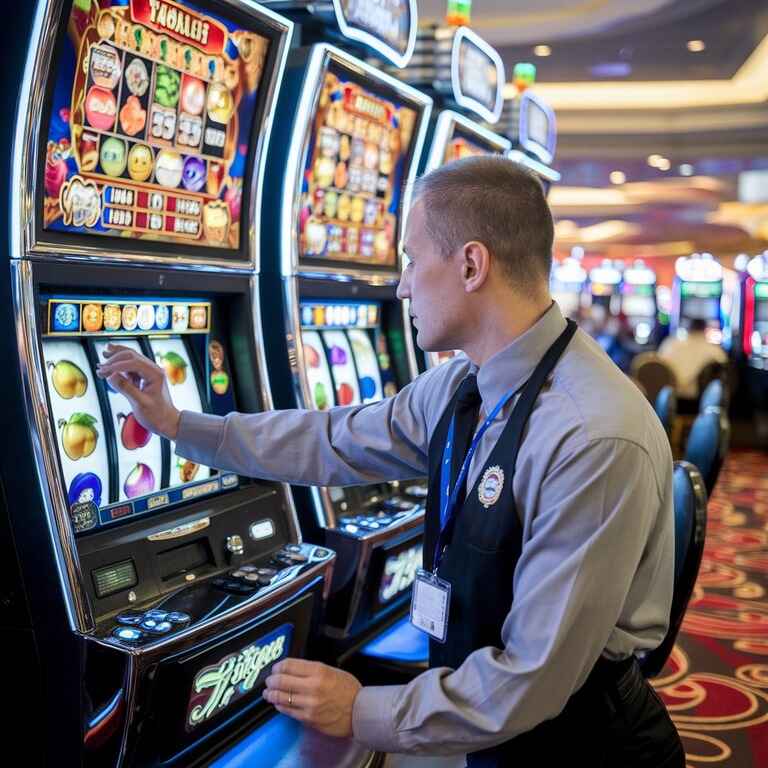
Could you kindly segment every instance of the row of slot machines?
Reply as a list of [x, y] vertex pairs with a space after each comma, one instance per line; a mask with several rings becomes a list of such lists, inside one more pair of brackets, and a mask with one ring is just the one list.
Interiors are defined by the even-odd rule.
[[[260, 697], [271, 666], [288, 655], [321, 658], [365, 670], [399, 668], [406, 677], [426, 665], [426, 641], [411, 633], [404, 617], [421, 550], [426, 489], [423, 481], [344, 488], [292, 488], [178, 458], [174, 444], [144, 430], [124, 397], [94, 374], [108, 342], [127, 345], [163, 367], [173, 403], [180, 409], [212, 414], [371, 403], [395, 393], [430, 363], [416, 351], [406, 308], [396, 298], [398, 250], [410, 184], [419, 172], [467, 154], [508, 153], [537, 172], [545, 185], [553, 182], [554, 118], [546, 106], [526, 91], [514, 109], [520, 127], [504, 136], [488, 127], [501, 113], [504, 68], [494, 51], [468, 29], [418, 33], [415, 2], [343, 3], [144, 0], [43, 0], [24, 9], [11, 50], [19, 76], [5, 97], [12, 124], [7, 161], [9, 279], [4, 282], [6, 442], [2, 453], [0, 539], [3, 580], [0, 620], [12, 655], [12, 686], [20, 692], [13, 726], [30, 732], [28, 762], [91, 766], [306, 765], [372, 765], [377, 757], [358, 745], [330, 743], [276, 714]], [[450, 69], [426, 83], [405, 66], [416, 48], [437, 68], [446, 39], [454, 51]], [[396, 67], [389, 74], [349, 50], [381, 57]]]
[[612, 316], [624, 315], [634, 336], [634, 340], [639, 347], [649, 347], [655, 344], [659, 323], [659, 302], [656, 272], [641, 260], [637, 260], [630, 266], [607, 260], [587, 271], [578, 259], [569, 257], [553, 265], [550, 283], [551, 294], [566, 315], [582, 322], [600, 322]]
[[638, 343], [653, 346], [659, 324], [667, 325], [670, 333], [684, 333], [693, 320], [705, 321], [705, 335], [711, 343], [723, 346], [733, 359], [759, 370], [765, 370], [768, 357], [768, 253], [737, 257], [733, 269], [725, 269], [710, 253], [696, 254], [676, 260], [672, 289], [657, 285], [654, 269], [639, 260], [626, 268], [623, 263], [607, 260], [587, 271], [576, 258], [567, 258], [554, 266], [551, 278], [552, 294], [567, 315], [582, 320], [589, 317], [593, 306], [606, 316], [624, 314]]

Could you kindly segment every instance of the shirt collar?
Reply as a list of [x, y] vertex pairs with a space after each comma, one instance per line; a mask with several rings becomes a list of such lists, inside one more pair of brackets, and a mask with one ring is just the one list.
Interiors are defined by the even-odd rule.
[[566, 322], [557, 303], [553, 301], [548, 310], [538, 319], [534, 325], [501, 350], [488, 359], [480, 368], [471, 367], [477, 374], [478, 387], [486, 412], [493, 408], [498, 401], [510, 390], [517, 390], [526, 382], [549, 348], [566, 328]]

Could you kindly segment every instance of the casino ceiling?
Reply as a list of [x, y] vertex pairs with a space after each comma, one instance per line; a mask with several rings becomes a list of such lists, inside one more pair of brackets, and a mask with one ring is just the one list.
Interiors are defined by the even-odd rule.
[[[578, 244], [595, 256], [671, 259], [689, 250], [710, 250], [727, 262], [739, 252], [768, 249], [768, 2], [761, 0], [473, 0], [471, 26], [498, 49], [504, 61], [509, 81], [515, 62], [532, 61], [538, 69], [535, 90], [555, 107], [559, 135], [555, 165], [564, 177], [549, 197], [558, 222], [558, 249], [561, 254]], [[445, 10], [445, 0], [418, 0], [421, 22], [439, 21]], [[516, 93], [510, 82], [505, 95]]]

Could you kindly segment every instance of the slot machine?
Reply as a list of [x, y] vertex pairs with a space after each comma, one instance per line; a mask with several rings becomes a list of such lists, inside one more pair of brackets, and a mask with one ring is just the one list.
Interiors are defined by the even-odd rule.
[[723, 290], [723, 269], [710, 253], [700, 254], [696, 253], [689, 257], [680, 257], [675, 264], [675, 276], [672, 289], [672, 302], [670, 322], [670, 333], [675, 334], [686, 331], [691, 319], [701, 319], [707, 322], [706, 338], [712, 343], [720, 344], [722, 340], [722, 322], [721, 301]]
[[587, 278], [587, 273], [576, 258], [569, 257], [560, 262], [554, 262], [550, 282], [550, 290], [552, 297], [558, 304], [564, 316], [577, 320], [580, 319], [582, 297]]
[[514, 69], [513, 79], [519, 94], [505, 103], [501, 120], [512, 143], [508, 157], [532, 170], [539, 177], [547, 194], [552, 184], [559, 181], [562, 175], [552, 167], [555, 154], [557, 139], [556, 121], [554, 111], [543, 99], [529, 89], [535, 79], [535, 67], [529, 64], [517, 64]]
[[[16, 118], [10, 218], [11, 294], [5, 317], [16, 332], [4, 350], [15, 432], [3, 446], [3, 547], [12, 539], [28, 616], [19, 640], [20, 654], [38, 660], [25, 674], [35, 691], [35, 738], [49, 764], [96, 766], [198, 766], [222, 756], [241, 734], [258, 729], [275, 712], [262, 698], [265, 677], [276, 660], [309, 652], [308, 639], [319, 622], [335, 556], [329, 548], [303, 543], [290, 491], [285, 485], [246, 478], [177, 457], [174, 444], [142, 428], [125, 397], [95, 375], [107, 343], [121, 343], [161, 365], [176, 407], [214, 415], [272, 407], [260, 328], [257, 278], [258, 244], [251, 224], [260, 208], [260, 184], [277, 91], [291, 35], [291, 22], [249, 3], [128, 0], [122, 3], [49, 1], [36, 9]], [[295, 744], [312, 738], [309, 731], [295, 734]]]
[[604, 260], [601, 264], [589, 270], [588, 277], [588, 288], [590, 299], [590, 313], [593, 317], [599, 312], [605, 316], [618, 315], [621, 308], [621, 293], [622, 271], [621, 267], [610, 260]]
[[636, 260], [633, 265], [624, 270], [621, 286], [621, 304], [620, 311], [625, 315], [633, 333], [635, 343], [641, 347], [646, 347], [653, 344], [656, 336], [657, 321], [656, 288], [656, 273], [641, 260]]
[[[421, 172], [426, 173], [448, 162], [466, 157], [491, 154], [506, 155], [511, 148], [510, 140], [491, 129], [498, 122], [502, 112], [505, 78], [504, 65], [497, 51], [468, 27], [442, 27], [433, 25], [419, 30], [415, 52], [408, 67], [402, 70], [390, 68], [393, 75], [431, 96], [439, 110], [430, 122], [425, 143], [429, 148], [421, 165]], [[453, 357], [454, 351], [426, 352], [417, 350], [419, 369], [423, 371]], [[407, 302], [403, 306], [407, 322], [410, 326]]]
[[[408, 186], [416, 172], [431, 107], [430, 98], [368, 63], [328, 43], [317, 43], [291, 51], [278, 105], [278, 120], [285, 129], [273, 137], [267, 174], [272, 181], [270, 202], [282, 208], [279, 216], [263, 218], [262, 293], [269, 365], [276, 406], [324, 410], [336, 406], [370, 403], [397, 392], [417, 374], [413, 344], [396, 291], [400, 273], [398, 243], [403, 231], [402, 213], [408, 209]], [[406, 614], [416, 568], [420, 566], [426, 485], [422, 481], [350, 487], [294, 488], [302, 526], [307, 539], [336, 550], [338, 555], [324, 628], [328, 657], [346, 665], [357, 651], [392, 625], [419, 645], [422, 661], [426, 659], [426, 643], [408, 622]], [[399, 24], [416, 22], [415, 7], [408, 3], [389, 3], [392, 21], [381, 29], [401, 29], [400, 41], [381, 36], [371, 50], [395, 63], [408, 53], [411, 28]], [[319, 34], [304, 4], [292, 18], [302, 25], [304, 39], [316, 40]], [[381, 21], [381, 5], [357, 3], [347, 26], [360, 23], [364, 7]]]
[[747, 265], [741, 284], [741, 328], [740, 339], [743, 357], [750, 367], [763, 371], [768, 370], [768, 252], [752, 258]]

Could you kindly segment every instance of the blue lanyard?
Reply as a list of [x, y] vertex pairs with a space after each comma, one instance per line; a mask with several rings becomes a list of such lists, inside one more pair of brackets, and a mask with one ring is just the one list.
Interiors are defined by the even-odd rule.
[[436, 574], [441, 561], [444, 548], [442, 544], [443, 535], [456, 514], [458, 495], [465, 482], [473, 456], [484, 434], [510, 399], [518, 393], [520, 389], [514, 389], [504, 394], [476, 432], [464, 459], [453, 489], [449, 488], [454, 444], [455, 422], [455, 413], [451, 420], [443, 453], [440, 482], [440, 534], [437, 539], [433, 567]]

